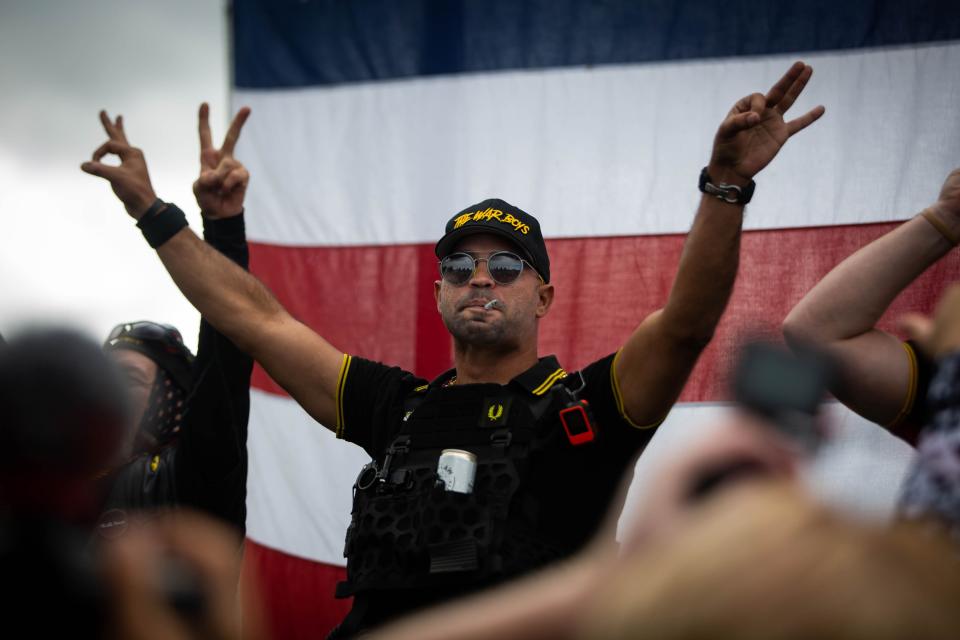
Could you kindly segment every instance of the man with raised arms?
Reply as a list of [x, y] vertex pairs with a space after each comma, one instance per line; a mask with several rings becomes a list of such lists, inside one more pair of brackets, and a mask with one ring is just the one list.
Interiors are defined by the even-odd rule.
[[[182, 213], [171, 204], [158, 213], [142, 156], [113, 136], [83, 169], [107, 179], [153, 245], [177, 285], [205, 318], [247, 352], [317, 420], [342, 438], [364, 447], [372, 459], [357, 478], [352, 522], [347, 537], [348, 578], [337, 594], [355, 596], [352, 612], [333, 635], [344, 638], [413, 610], [509, 579], [574, 553], [596, 530], [623, 474], [671, 408], [724, 311], [736, 276], [743, 209], [753, 192], [753, 177], [775, 157], [788, 139], [823, 115], [820, 106], [789, 122], [783, 118], [810, 79], [812, 68], [798, 62], [764, 95], [756, 92], [739, 100], [720, 124], [709, 161], [698, 181], [702, 196], [667, 303], [642, 321], [620, 349], [574, 373], [567, 373], [552, 356], [540, 357], [537, 350], [538, 323], [550, 310], [554, 295], [546, 247], [536, 218], [497, 198], [466, 208], [452, 217], [436, 247], [441, 277], [434, 283], [437, 306], [454, 341], [454, 368], [433, 381], [343, 352], [291, 316], [258, 280], [232, 264], [188, 230]], [[232, 177], [239, 166], [231, 155], [207, 179], [220, 180], [226, 193], [238, 183]], [[116, 170], [99, 162], [109, 152], [121, 157]], [[227, 139], [236, 142], [242, 118], [231, 129]]]

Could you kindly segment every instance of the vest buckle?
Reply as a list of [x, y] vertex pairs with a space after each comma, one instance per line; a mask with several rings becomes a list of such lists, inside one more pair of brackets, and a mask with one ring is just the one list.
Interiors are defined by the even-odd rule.
[[505, 429], [499, 429], [490, 435], [491, 445], [505, 449], [511, 445], [513, 437], [512, 433], [509, 429], [503, 428]]
[[379, 470], [376, 477], [381, 488], [385, 487], [391, 476], [390, 472], [394, 457], [408, 453], [410, 449], [410, 436], [403, 435], [396, 438], [386, 451], [383, 465]]

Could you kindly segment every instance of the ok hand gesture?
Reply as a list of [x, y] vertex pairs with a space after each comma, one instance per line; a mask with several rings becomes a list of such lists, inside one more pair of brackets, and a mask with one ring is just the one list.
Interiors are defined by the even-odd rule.
[[200, 166], [200, 175], [193, 185], [193, 190], [202, 215], [207, 218], [213, 219], [233, 217], [242, 213], [245, 193], [249, 178], [249, 173], [241, 163], [232, 156], [242, 128], [250, 113], [250, 108], [242, 107], [235, 116], [229, 128], [222, 145], [219, 149], [213, 147], [209, 119], [209, 106], [203, 102], [199, 110]]
[[797, 61], [766, 95], [755, 93], [744, 97], [736, 103], [720, 126], [716, 135], [709, 171], [712, 178], [726, 181], [746, 183], [771, 161], [790, 137], [816, 121], [825, 111], [824, 106], [817, 106], [805, 114], [789, 122], [784, 121], [784, 115], [797, 99], [812, 75], [812, 67]]
[[[115, 194], [123, 203], [129, 215], [138, 221], [157, 198], [151, 184], [144, 156], [141, 150], [130, 145], [124, 132], [122, 116], [117, 116], [113, 122], [105, 111], [100, 111], [99, 117], [109, 139], [94, 152], [91, 161], [82, 163], [81, 169], [85, 172], [108, 180]], [[120, 160], [119, 167], [100, 162], [106, 154], [116, 154]]]

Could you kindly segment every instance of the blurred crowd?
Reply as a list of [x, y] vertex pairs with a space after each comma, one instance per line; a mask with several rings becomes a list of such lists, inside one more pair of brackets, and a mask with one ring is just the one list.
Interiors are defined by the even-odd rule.
[[[422, 612], [373, 633], [377, 638], [704, 638], [956, 638], [960, 632], [960, 558], [957, 554], [960, 477], [955, 464], [960, 384], [956, 377], [960, 353], [947, 336], [960, 334], [960, 286], [949, 290], [921, 344], [938, 364], [928, 394], [928, 419], [920, 430], [920, 451], [902, 494], [897, 518], [891, 523], [861, 522], [817, 502], [804, 486], [802, 472], [831, 430], [817, 410], [827, 382], [836, 377], [826, 358], [795, 357], [770, 345], [748, 345], [737, 374], [739, 407], [706, 438], [662, 461], [650, 481], [655, 488], [631, 512], [618, 542], [613, 541], [621, 500], [589, 547], [569, 559], [507, 585]], [[22, 333], [3, 346], [0, 355], [0, 406], [2, 410], [2, 561], [8, 624], [25, 624], [38, 638], [60, 633], [83, 637], [164, 638], [265, 638], [255, 575], [241, 575], [242, 523], [224, 518], [222, 512], [176, 496], [141, 506], [109, 500], [123, 470], [178, 446], [176, 438], [130, 449], [148, 423], [133, 394], [141, 381], [127, 371], [108, 340], [103, 347], [72, 331], [53, 329]], [[167, 379], [157, 362], [154, 382]]]

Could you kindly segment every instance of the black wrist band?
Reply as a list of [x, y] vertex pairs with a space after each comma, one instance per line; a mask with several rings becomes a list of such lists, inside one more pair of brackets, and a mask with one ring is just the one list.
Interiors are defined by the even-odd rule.
[[171, 203], [165, 203], [158, 199], [137, 223], [144, 237], [152, 248], [157, 249], [179, 231], [188, 225], [185, 215], [177, 206]]
[[165, 202], [158, 198], [157, 198], [144, 213], [138, 221], [138, 226], [140, 222], [156, 215], [161, 211], [167, 206]]
[[202, 217], [203, 229], [206, 231], [211, 230], [219, 233], [228, 234], [245, 233], [244, 211], [243, 210], [237, 215], [225, 218], [212, 218]]

